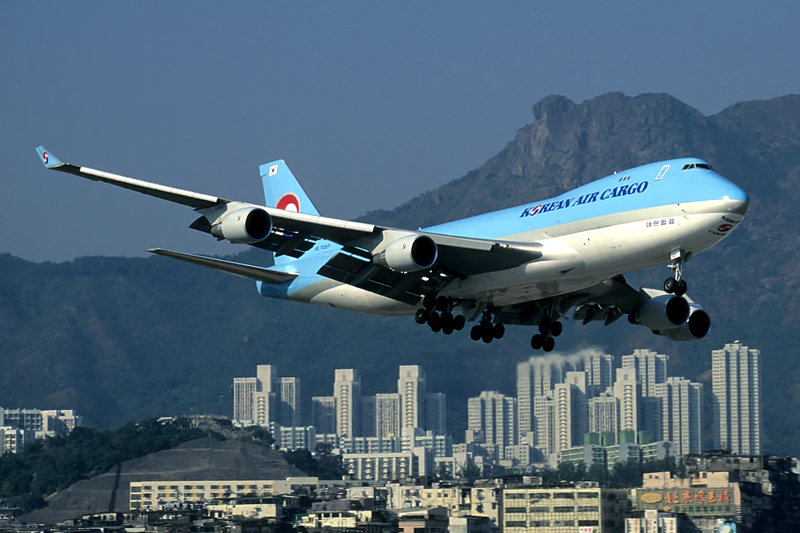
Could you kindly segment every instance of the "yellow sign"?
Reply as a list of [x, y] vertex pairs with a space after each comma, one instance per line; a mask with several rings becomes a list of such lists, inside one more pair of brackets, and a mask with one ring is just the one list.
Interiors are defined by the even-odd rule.
[[662, 494], [655, 492], [648, 492], [641, 495], [640, 500], [644, 503], [651, 504], [655, 504], [663, 500]]

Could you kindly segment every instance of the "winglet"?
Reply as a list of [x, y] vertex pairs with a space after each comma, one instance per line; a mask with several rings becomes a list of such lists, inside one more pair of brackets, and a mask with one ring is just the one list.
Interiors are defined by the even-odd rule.
[[36, 150], [42, 162], [46, 168], [56, 168], [61, 166], [65, 164], [56, 157], [43, 146], [38, 146]]

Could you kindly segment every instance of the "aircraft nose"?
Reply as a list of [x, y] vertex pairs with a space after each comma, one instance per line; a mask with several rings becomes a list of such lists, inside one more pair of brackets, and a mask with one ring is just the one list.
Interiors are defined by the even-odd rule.
[[736, 185], [728, 181], [728, 186], [723, 198], [728, 201], [730, 206], [729, 208], [730, 212], [739, 214], [743, 216], [746, 214], [749, 209], [749, 205], [750, 201], [749, 196], [745, 191]]

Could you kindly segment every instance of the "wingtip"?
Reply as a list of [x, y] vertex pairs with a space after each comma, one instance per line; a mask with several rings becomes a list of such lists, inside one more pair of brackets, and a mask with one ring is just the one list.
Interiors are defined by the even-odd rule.
[[53, 154], [43, 146], [39, 145], [36, 149], [36, 151], [39, 156], [40, 160], [46, 168], [55, 168], [63, 165], [64, 163], [61, 161]]

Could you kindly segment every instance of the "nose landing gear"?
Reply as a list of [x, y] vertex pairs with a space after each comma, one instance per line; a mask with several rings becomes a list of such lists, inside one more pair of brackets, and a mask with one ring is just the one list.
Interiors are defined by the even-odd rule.
[[674, 271], [674, 276], [666, 279], [664, 282], [664, 291], [671, 294], [673, 293], [678, 296], [683, 296], [687, 291], [688, 284], [682, 277], [682, 266], [685, 259], [684, 254], [680, 251], [675, 251], [670, 256], [671, 263], [666, 266]]

